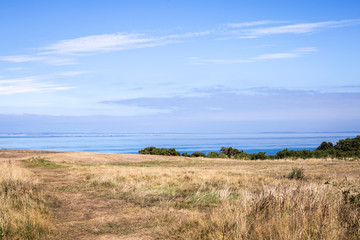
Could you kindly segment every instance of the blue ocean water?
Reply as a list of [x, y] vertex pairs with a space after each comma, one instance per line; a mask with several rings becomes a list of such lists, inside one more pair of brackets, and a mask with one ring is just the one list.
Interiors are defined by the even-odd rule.
[[296, 150], [303, 149], [314, 149], [323, 141], [329, 141], [335, 144], [338, 140], [359, 135], [360, 132], [345, 132], [317, 133], [257, 133], [219, 134], [183, 133], [135, 134], [98, 134], [100, 133], [88, 134], [44, 133], [38, 134], [0, 134], [0, 148], [13, 149], [47, 150], [64, 151], [80, 151], [110, 153], [136, 153], [141, 149], [151, 146], [170, 148], [174, 148], [179, 151], [191, 153], [197, 151], [207, 153], [211, 151], [218, 151], [222, 146], [229, 147], [234, 147], [249, 153], [262, 151], [268, 154], [274, 154], [278, 151], [287, 148]]

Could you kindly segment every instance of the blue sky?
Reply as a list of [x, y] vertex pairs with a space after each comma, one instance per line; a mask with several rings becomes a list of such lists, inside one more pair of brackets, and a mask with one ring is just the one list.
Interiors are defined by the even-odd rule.
[[360, 113], [360, 1], [219, 1], [101, 1], [63, 1], [0, 1], [0, 132], [243, 132], [276, 131], [359, 131]]

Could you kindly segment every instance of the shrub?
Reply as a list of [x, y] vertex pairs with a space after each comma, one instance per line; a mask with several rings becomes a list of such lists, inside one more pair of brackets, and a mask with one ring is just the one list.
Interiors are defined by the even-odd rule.
[[227, 147], [221, 147], [220, 152], [226, 155], [230, 158], [235, 156], [235, 155], [240, 153], [243, 152], [235, 148], [230, 147], [226, 148]]
[[320, 145], [320, 146], [316, 148], [316, 151], [320, 151], [318, 150], [324, 151], [329, 150], [334, 148], [333, 144], [330, 142], [323, 141]]
[[206, 156], [203, 152], [199, 152], [198, 151], [194, 152], [189, 156], [194, 157], [206, 157]]
[[247, 159], [251, 159], [251, 155], [245, 152], [241, 151], [241, 152], [235, 155], [234, 158], [237, 159], [241, 159], [245, 160]]
[[329, 155], [330, 151], [324, 150], [317, 150], [313, 152], [313, 157], [316, 158], [327, 158]]
[[295, 151], [298, 153], [296, 154], [297, 156], [295, 157], [304, 159], [311, 158], [313, 157], [313, 152], [310, 150], [301, 150], [299, 151]]
[[281, 159], [288, 158], [291, 156], [291, 152], [286, 148], [282, 150], [277, 152], [275, 156], [277, 159]]
[[182, 156], [187, 157], [191, 157], [191, 154], [189, 154], [186, 152], [182, 153]]
[[352, 138], [348, 138], [341, 140], [336, 144], [334, 148], [337, 150], [345, 152], [356, 152], [360, 151], [360, 135], [356, 137], [351, 139]]
[[180, 156], [180, 153], [173, 148], [170, 149], [164, 148], [148, 147], [139, 151], [139, 154], [152, 155], [158, 155], [175, 156]]
[[210, 152], [207, 156], [209, 158], [228, 158], [226, 157], [228, 156], [223, 153], [214, 152]]
[[259, 153], [255, 153], [251, 154], [250, 159], [253, 160], [265, 160], [267, 157], [265, 152], [257, 152]]
[[294, 167], [290, 173], [288, 173], [287, 177], [288, 179], [303, 180], [305, 177], [304, 172], [305, 171], [301, 168]]

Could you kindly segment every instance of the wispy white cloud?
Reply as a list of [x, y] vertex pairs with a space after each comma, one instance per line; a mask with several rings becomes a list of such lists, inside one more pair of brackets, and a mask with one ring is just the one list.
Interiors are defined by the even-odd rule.
[[51, 65], [61, 66], [66, 65], [71, 65], [76, 63], [77, 62], [73, 59], [69, 58], [49, 57], [45, 56], [40, 56], [37, 54], [33, 55], [20, 55], [8, 56], [4, 56], [0, 57], [0, 61], [7, 62], [16, 63], [35, 62], [39, 62]]
[[29, 77], [25, 78], [16, 79], [4, 80], [0, 80], [0, 95], [9, 95], [19, 93], [41, 92], [49, 92], [63, 90], [67, 90], [75, 87], [70, 86], [64, 86], [56, 84], [52, 82], [37, 82], [37, 81], [36, 77]]
[[288, 21], [279, 21], [265, 20], [261, 20], [259, 21], [242, 22], [240, 23], [229, 23], [225, 25], [226, 27], [235, 28], [251, 27], [252, 26], [265, 25], [281, 23], [284, 23]]
[[114, 33], [116, 34], [111, 34], [95, 35], [60, 41], [56, 43], [40, 48], [40, 50], [44, 50], [46, 54], [70, 54], [85, 53], [101, 51], [118, 50], [129, 49], [143, 46], [147, 46], [149, 44], [154, 44], [157, 39], [144, 37], [140, 34], [132, 34]]
[[250, 58], [238, 59], [206, 59], [195, 57], [187, 58], [194, 64], [215, 63], [223, 64], [230, 63], [234, 64], [239, 63], [248, 63], [253, 62], [270, 60], [283, 59], [295, 58], [300, 57], [306, 54], [312, 53], [317, 51], [317, 49], [313, 47], [306, 47], [304, 48], [300, 48], [287, 52], [264, 54], [254, 57]]
[[95, 35], [60, 41], [41, 48], [39, 49], [44, 51], [40, 54], [59, 54], [68, 55], [90, 53], [96, 52], [113, 51], [126, 50], [131, 49], [153, 47], [164, 45], [172, 41], [170, 40], [195, 37], [207, 35], [211, 33], [211, 31], [204, 31], [200, 32], [194, 32], [182, 34], [178, 34], [162, 36], [158, 37], [147, 37], [143, 34], [137, 34], [117, 33], [111, 34]]
[[302, 56], [302, 55], [314, 52], [318, 51], [317, 50], [317, 49], [313, 47], [304, 47], [306, 48], [302, 48], [296, 49], [290, 52], [277, 53], [271, 54], [265, 54], [252, 58], [251, 58], [248, 60], [259, 61], [266, 60], [279, 59], [294, 58]]
[[[101, 52], [127, 50], [132, 49], [153, 47], [165, 45], [183, 39], [204, 36], [212, 33], [212, 31], [200, 31], [198, 32], [192, 32], [181, 34], [177, 34], [161, 36], [156, 36], [148, 37], [143, 34], [136, 34], [118, 33], [110, 34], [94, 35], [71, 39], [63, 40], [38, 48], [38, 52], [31, 55], [0, 56], [0, 61], [13, 63], [40, 62], [46, 64], [59, 66], [76, 64], [77, 62], [74, 57], [79, 55], [90, 54]], [[59, 55], [67, 55], [67, 58], [59, 57]]]
[[72, 77], [87, 73], [88, 72], [74, 71], [69, 71], [67, 72], [61, 72], [53, 74], [47, 75], [33, 76], [18, 78], [4, 79], [0, 79], [0, 95], [8, 95], [20, 93], [49, 92], [72, 89], [75, 86], [70, 86], [59, 84], [54, 82], [54, 80], [68, 77]]
[[14, 56], [4, 56], [0, 57], [0, 61], [11, 62], [15, 63], [32, 62], [37, 61], [41, 61], [47, 58], [43, 57], [32, 56], [22, 55], [16, 55]]
[[329, 21], [310, 23], [306, 23], [286, 25], [273, 27], [259, 28], [255, 28], [238, 31], [232, 31], [233, 34], [239, 34], [239, 38], [254, 38], [267, 35], [282, 34], [301, 34], [315, 32], [323, 29], [334, 28], [338, 28], [347, 26], [360, 24], [360, 19], [350, 19], [352, 20]]
[[207, 35], [211, 34], [215, 34], [217, 32], [214, 30], [208, 30], [204, 31], [196, 32], [191, 32], [183, 34], [177, 34], [164, 36], [159, 39], [168, 39], [177, 38], [181, 39], [185, 38], [198, 37]]

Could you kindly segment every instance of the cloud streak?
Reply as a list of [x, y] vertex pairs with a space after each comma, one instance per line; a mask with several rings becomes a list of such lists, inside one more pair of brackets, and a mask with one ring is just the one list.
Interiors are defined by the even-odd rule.
[[8, 56], [4, 56], [0, 57], [0, 61], [14, 63], [22, 63], [35, 62], [39, 62], [45, 64], [53, 65], [58, 66], [62, 66], [75, 64], [77, 62], [73, 59], [69, 58], [49, 57], [44, 56], [40, 56], [37, 54], [32, 56], [30, 55], [20, 55]]
[[302, 34], [314, 32], [330, 28], [337, 28], [354, 25], [360, 24], [360, 19], [350, 19], [352, 20], [329, 21], [310, 23], [306, 23], [286, 25], [273, 27], [259, 28], [255, 28], [237, 31], [232, 31], [232, 33], [238, 34], [240, 38], [255, 38], [268, 35], [287, 34]]
[[157, 37], [147, 37], [143, 34], [134, 34], [120, 33], [97, 35], [89, 36], [66, 40], [63, 40], [53, 44], [40, 48], [40, 50], [45, 50], [40, 54], [59, 54], [68, 55], [88, 53], [98, 52], [115, 51], [126, 50], [140, 48], [144, 48], [160, 46], [165, 45], [177, 39], [181, 39], [188, 38], [204, 36], [212, 33], [212, 31], [204, 31], [200, 32], [193, 32], [182, 34], [169, 35]]
[[21, 93], [30, 93], [49, 92], [67, 90], [75, 88], [74, 86], [68, 86], [60, 84], [55, 83], [53, 80], [66, 77], [72, 77], [87, 73], [85, 72], [73, 71], [75, 72], [62, 72], [50, 75], [32, 76], [20, 78], [4, 79], [0, 79], [0, 95], [9, 95]]
[[[71, 39], [62, 40], [37, 49], [40, 51], [32, 55], [24, 55], [0, 56], [0, 61], [15, 63], [38, 62], [46, 64], [59, 66], [76, 64], [74, 57], [86, 54], [90, 54], [113, 51], [117, 51], [161, 46], [169, 44], [182, 39], [199, 37], [211, 34], [213, 31], [201, 31], [199, 32], [189, 32], [189, 33], [147, 37], [143, 34], [138, 34], [118, 33], [110, 34], [94, 35]], [[67, 58], [59, 57], [59, 55], [68, 56]]]
[[189, 60], [194, 64], [216, 63], [221, 64], [232, 64], [247, 63], [272, 60], [284, 59], [288, 59], [300, 57], [306, 54], [312, 53], [317, 51], [317, 49], [313, 47], [303, 47], [305, 48], [300, 48], [287, 52], [264, 54], [254, 57], [250, 58], [238, 59], [206, 59], [195, 57], [190, 58], [187, 60]]
[[40, 50], [44, 50], [43, 54], [60, 54], [69, 55], [81, 53], [97, 52], [101, 51], [120, 50], [130, 49], [143, 47], [156, 45], [160, 44], [157, 39], [144, 37], [140, 34], [130, 34], [117, 33], [113, 34], [109, 34], [88, 36], [84, 37], [60, 41], [56, 43], [40, 48]]
[[278, 21], [266, 20], [262, 20], [260, 21], [243, 22], [239, 23], [229, 23], [225, 25], [226, 27], [235, 28], [241, 28], [254, 26], [263, 25], [275, 24], [280, 23], [284, 23], [288, 21]]
[[1, 80], [0, 83], [0, 95], [8, 95], [20, 93], [49, 92], [64, 90], [67, 90], [70, 89], [75, 87], [67, 86], [63, 86], [56, 84], [52, 82], [38, 82], [37, 83], [36, 78], [30, 77], [26, 78], [17, 79], [5, 80]]

